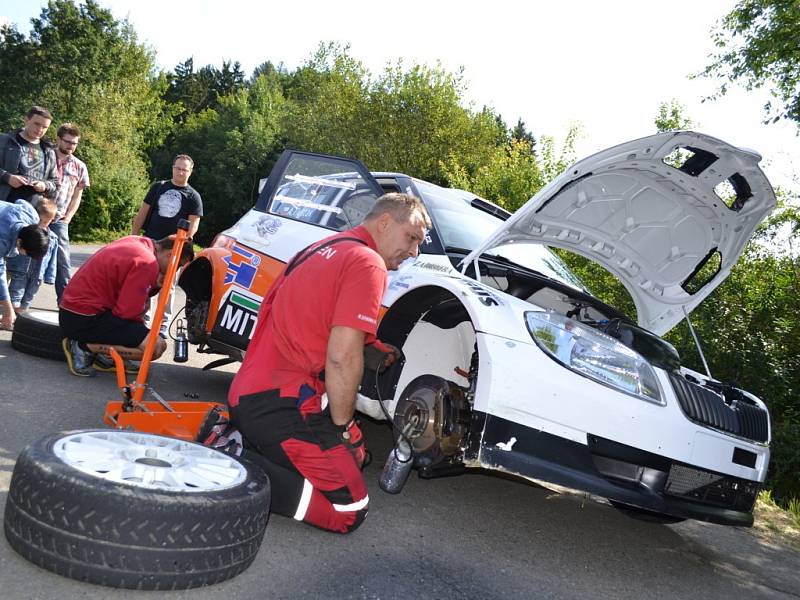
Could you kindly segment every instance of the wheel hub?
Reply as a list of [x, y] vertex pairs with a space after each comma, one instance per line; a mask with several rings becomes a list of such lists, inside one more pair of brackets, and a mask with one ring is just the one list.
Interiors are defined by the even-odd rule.
[[396, 408], [393, 421], [396, 431], [405, 431], [416, 455], [415, 464], [422, 466], [433, 464], [448, 456], [453, 456], [459, 452], [461, 440], [467, 430], [458, 420], [459, 413], [466, 405], [462, 389], [455, 384], [437, 376], [423, 375], [410, 382], [401, 397]]
[[156, 435], [111, 430], [71, 434], [57, 440], [53, 449], [55, 455], [66, 464], [85, 473], [104, 480], [152, 489], [164, 489], [183, 492], [208, 492], [235, 487], [247, 478], [246, 468], [232, 457], [198, 444]]

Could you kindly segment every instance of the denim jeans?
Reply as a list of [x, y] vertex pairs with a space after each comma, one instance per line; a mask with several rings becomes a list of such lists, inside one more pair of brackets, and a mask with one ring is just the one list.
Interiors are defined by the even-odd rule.
[[6, 276], [6, 270], [5, 257], [0, 256], [0, 301], [9, 301], [9, 293]]
[[65, 287], [71, 278], [70, 272], [71, 266], [70, 255], [69, 232], [69, 224], [58, 221], [53, 221], [50, 225], [50, 229], [58, 238], [58, 244], [56, 268], [55, 289], [59, 304]]
[[31, 260], [32, 267], [26, 271], [21, 271], [9, 270], [10, 279], [9, 284], [9, 293], [12, 304], [15, 308], [27, 309], [30, 305], [41, 284], [41, 280], [39, 279], [40, 261]]

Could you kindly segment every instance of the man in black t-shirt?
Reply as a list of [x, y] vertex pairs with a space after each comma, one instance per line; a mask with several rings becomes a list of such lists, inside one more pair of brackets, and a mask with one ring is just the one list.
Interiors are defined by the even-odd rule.
[[58, 184], [56, 166], [56, 160], [52, 144], [43, 138], [52, 120], [52, 116], [48, 110], [39, 106], [33, 106], [26, 114], [24, 127], [18, 131], [0, 135], [0, 199], [12, 202], [18, 199], [28, 199], [35, 194], [41, 194], [49, 198], [54, 198]]
[[193, 160], [187, 154], [175, 156], [172, 169], [172, 180], [159, 181], [152, 184], [132, 224], [132, 235], [138, 235], [143, 228], [145, 235], [153, 239], [161, 239], [177, 232], [177, 224], [180, 219], [187, 219], [190, 225], [188, 237], [193, 237], [198, 228], [203, 212], [201, 196], [188, 182], [193, 168]]
[[[192, 239], [199, 226], [199, 221], [203, 214], [202, 200], [200, 195], [188, 182], [193, 169], [193, 161], [189, 155], [181, 154], [174, 157], [171, 180], [159, 181], [152, 184], [132, 224], [132, 235], [138, 235], [143, 229], [145, 236], [157, 240], [176, 234], [178, 221], [183, 218], [189, 221], [188, 235]], [[171, 293], [164, 315], [164, 319], [160, 328], [160, 335], [166, 339], [172, 310], [173, 295]], [[149, 324], [149, 310], [144, 323]], [[154, 302], [150, 302], [152, 310]], [[174, 293], [174, 281], [172, 289]]]

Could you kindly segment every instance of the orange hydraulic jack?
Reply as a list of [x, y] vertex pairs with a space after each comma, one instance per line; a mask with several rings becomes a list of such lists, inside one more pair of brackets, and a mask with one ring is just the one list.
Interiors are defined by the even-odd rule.
[[179, 265], [182, 248], [188, 240], [188, 222], [182, 219], [178, 225], [178, 229], [156, 309], [151, 321], [153, 325], [148, 336], [136, 380], [130, 384], [126, 383], [123, 359], [114, 348], [109, 351], [115, 363], [117, 382], [123, 396], [123, 401], [109, 401], [106, 406], [103, 422], [118, 429], [129, 429], [137, 431], [162, 435], [192, 441], [197, 439], [197, 435], [204, 418], [213, 408], [218, 407], [224, 417], [228, 418], [227, 406], [214, 402], [177, 402], [172, 404], [162, 399], [152, 390], [158, 401], [144, 401], [150, 365], [164, 311]]

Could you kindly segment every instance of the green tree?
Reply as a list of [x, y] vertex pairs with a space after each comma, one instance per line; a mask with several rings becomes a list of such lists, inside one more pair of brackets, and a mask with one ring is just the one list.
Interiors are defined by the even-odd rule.
[[368, 96], [369, 74], [363, 65], [348, 54], [347, 49], [333, 44], [321, 44], [311, 58], [294, 72], [286, 83], [286, 96], [291, 102], [290, 112], [287, 116], [286, 132], [288, 145], [314, 152], [354, 156], [366, 161], [365, 151], [370, 146], [369, 129], [361, 117], [365, 113]]
[[693, 121], [685, 115], [685, 106], [675, 99], [668, 102], [662, 102], [659, 106], [659, 110], [658, 114], [655, 118], [654, 123], [658, 132], [662, 132], [678, 130], [685, 130], [692, 129], [694, 125]]
[[453, 156], [470, 172], [475, 171], [504, 135], [492, 110], [475, 111], [464, 105], [464, 86], [462, 73], [449, 73], [440, 67], [413, 65], [407, 70], [401, 62], [387, 68], [375, 79], [359, 61], [349, 55], [346, 48], [327, 43], [321, 46], [309, 61], [292, 74], [286, 86], [286, 93], [292, 104], [286, 128], [287, 143], [295, 147], [321, 152], [359, 157], [372, 169], [400, 171], [442, 184], [446, 179], [441, 167], [442, 158]]
[[223, 61], [221, 70], [207, 64], [195, 72], [193, 58], [191, 57], [176, 66], [174, 72], [168, 75], [169, 86], [164, 95], [164, 100], [171, 104], [177, 105], [182, 109], [179, 120], [183, 121], [189, 114], [197, 114], [208, 108], [218, 109], [221, 98], [239, 91], [245, 87], [245, 78], [239, 62]]
[[767, 102], [764, 108], [766, 122], [784, 119], [792, 120], [800, 127], [800, 22], [800, 3], [796, 0], [741, 0], [722, 20], [720, 25], [713, 31], [713, 39], [718, 51], [701, 75], [711, 77], [720, 77], [723, 81], [718, 91], [719, 96], [728, 92], [729, 82], [741, 84], [748, 90], [765, 86], [770, 90], [777, 102]]
[[525, 129], [521, 119], [506, 142], [491, 149], [477, 168], [471, 171], [466, 167], [458, 155], [452, 155], [441, 163], [448, 185], [469, 190], [496, 203], [512, 212], [518, 209], [547, 183], [559, 174], [574, 161], [574, 147], [579, 131], [577, 124], [571, 127], [560, 150], [551, 136], [541, 136], [541, 157], [534, 149], [534, 136]]
[[[251, 86], [220, 98], [217, 110], [209, 108], [188, 117], [183, 127], [178, 130], [170, 145], [171, 154], [188, 152], [196, 163], [191, 183], [203, 196], [204, 214], [198, 234], [199, 243], [209, 243], [216, 233], [230, 226], [252, 206], [257, 195], [259, 180], [268, 173], [282, 147], [282, 127], [288, 108], [277, 76], [260, 75]], [[169, 177], [168, 164], [159, 175]]]
[[456, 158], [461, 166], [471, 173], [483, 165], [500, 140], [504, 139], [505, 131], [500, 131], [494, 111], [485, 107], [478, 111], [467, 105], [464, 98], [466, 89], [462, 72], [449, 73], [439, 65], [432, 67], [416, 64], [407, 69], [399, 62], [393, 66], [387, 67], [370, 88], [367, 110], [363, 117], [369, 125], [371, 139], [366, 159], [371, 167], [378, 170], [397, 170], [437, 183], [446, 183], [446, 176], [442, 169], [442, 160], [451, 157]]
[[512, 138], [506, 145], [496, 147], [483, 165], [470, 175], [454, 156], [448, 165], [443, 166], [450, 186], [469, 190], [513, 212], [519, 208], [545, 184], [542, 169], [528, 141]]
[[536, 147], [537, 143], [535, 137], [528, 129], [524, 121], [520, 117], [514, 128], [510, 131], [509, 138], [522, 141], [528, 144], [532, 153], [536, 153]]
[[125, 231], [147, 181], [145, 152], [163, 140], [171, 122], [171, 112], [160, 98], [167, 81], [155, 72], [153, 52], [137, 42], [135, 33], [127, 21], [117, 21], [109, 10], [102, 8], [93, 0], [77, 5], [68, 0], [51, 0], [38, 18], [33, 19], [30, 37], [19, 34], [15, 28], [6, 28], [0, 39], [0, 89], [15, 91], [5, 95], [0, 110], [0, 125], [6, 128], [19, 126], [26, 110], [34, 103], [47, 107], [55, 116], [55, 125], [70, 120], [80, 127], [83, 135], [78, 153], [87, 163], [93, 184], [84, 195], [84, 202], [73, 223], [72, 232], [75, 237], [90, 236], [98, 229]]

